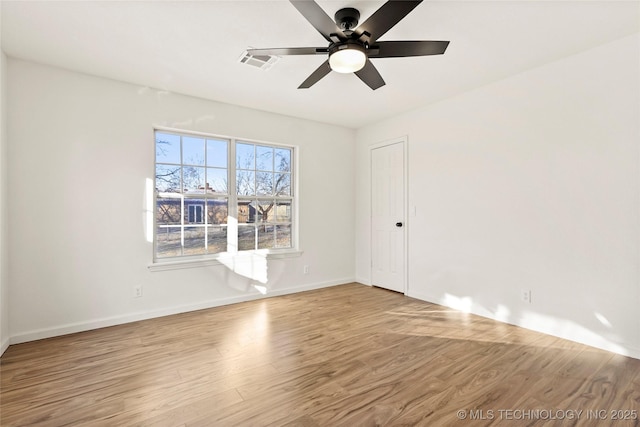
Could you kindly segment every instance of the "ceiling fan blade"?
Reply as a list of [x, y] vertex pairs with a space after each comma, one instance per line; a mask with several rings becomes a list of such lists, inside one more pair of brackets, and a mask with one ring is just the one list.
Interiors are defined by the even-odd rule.
[[295, 47], [293, 48], [276, 48], [254, 49], [248, 49], [247, 51], [250, 55], [255, 56], [271, 56], [294, 55], [304, 55], [327, 54], [329, 49], [326, 47]]
[[[373, 46], [371, 48], [373, 52], [368, 55], [371, 58], [407, 57], [414, 56], [436, 55], [443, 54], [449, 45], [449, 41], [386, 41], [384, 42], [378, 42]], [[378, 52], [374, 53], [377, 48]]]
[[410, 1], [400, 0], [390, 0], [384, 4], [372, 15], [363, 23], [356, 28], [355, 32], [359, 37], [372, 44], [401, 20], [423, 1], [421, 0]]
[[385, 85], [385, 83], [378, 71], [368, 58], [364, 67], [360, 70], [355, 73], [360, 79], [372, 89], [375, 90]]
[[317, 68], [297, 89], [304, 89], [309, 88], [312, 86], [328, 74], [331, 70], [328, 59]]
[[311, 24], [328, 42], [338, 42], [347, 38], [335, 23], [315, 1], [305, 0], [300, 1], [290, 0], [290, 2]]

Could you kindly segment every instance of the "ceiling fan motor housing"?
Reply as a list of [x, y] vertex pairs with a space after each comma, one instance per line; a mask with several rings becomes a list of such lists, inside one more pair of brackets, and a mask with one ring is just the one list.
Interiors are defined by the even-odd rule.
[[359, 10], [352, 8], [344, 8], [339, 10], [335, 14], [335, 21], [337, 25], [341, 30], [346, 31], [351, 31], [357, 27], [360, 16]]
[[357, 41], [353, 40], [348, 40], [343, 42], [338, 43], [334, 43], [329, 46], [329, 56], [335, 53], [338, 51], [346, 49], [363, 51], [361, 52], [366, 53], [366, 47], [361, 43]]

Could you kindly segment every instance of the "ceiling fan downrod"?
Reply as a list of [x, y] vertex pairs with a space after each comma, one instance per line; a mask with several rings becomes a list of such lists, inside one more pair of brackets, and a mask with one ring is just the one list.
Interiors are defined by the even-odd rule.
[[335, 13], [334, 17], [336, 24], [345, 34], [345, 35], [349, 36], [353, 33], [353, 29], [357, 27], [359, 21], [360, 15], [359, 11], [354, 8], [344, 8], [339, 10]]

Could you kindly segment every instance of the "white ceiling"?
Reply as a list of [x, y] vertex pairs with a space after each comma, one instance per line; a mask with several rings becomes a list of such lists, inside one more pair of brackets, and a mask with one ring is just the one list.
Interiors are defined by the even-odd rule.
[[[372, 60], [388, 84], [373, 92], [354, 75], [331, 73], [310, 89], [298, 90], [298, 85], [325, 60], [324, 56], [284, 56], [267, 72], [237, 62], [246, 47], [326, 46], [325, 40], [288, 1], [43, 1], [3, 1], [2, 5], [2, 49], [10, 56], [140, 85], [263, 110], [355, 128], [428, 104], [639, 31], [640, 27], [640, 1], [425, 1], [380, 40], [451, 40], [445, 55], [426, 57], [377, 59]], [[362, 22], [382, 5], [385, 1], [320, 0], [319, 4], [332, 17], [336, 10], [348, 6], [360, 9]]]

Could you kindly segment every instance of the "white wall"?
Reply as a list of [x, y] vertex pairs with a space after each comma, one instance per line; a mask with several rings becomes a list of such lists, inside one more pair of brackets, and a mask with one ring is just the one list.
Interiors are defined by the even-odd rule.
[[[406, 134], [409, 142], [408, 187], [408, 207], [416, 209], [416, 216], [408, 216], [409, 295], [588, 344], [640, 357], [640, 287], [639, 264], [640, 222], [640, 42], [637, 34], [526, 72], [436, 104], [357, 131], [356, 276], [360, 282], [369, 283], [369, 145]], [[532, 290], [532, 304], [519, 299], [521, 289]]]
[[[7, 191], [8, 187], [7, 182], [7, 164], [6, 107], [6, 64], [7, 60], [4, 52], [0, 51], [0, 356], [5, 351], [8, 346], [10, 341], [9, 320], [9, 300], [8, 296], [9, 292], [8, 271], [8, 207]], [[0, 6], [0, 23], [1, 19], [1, 4]], [[0, 46], [1, 44], [1, 34], [0, 36]]]
[[[260, 295], [251, 285], [251, 279], [235, 273], [223, 265], [158, 272], [148, 271], [153, 246], [145, 239], [145, 180], [154, 176], [154, 146], [153, 125], [157, 125], [299, 146], [300, 220], [300, 246], [304, 253], [299, 257], [268, 262], [268, 291], [271, 295], [354, 281], [354, 179], [355, 131], [349, 129], [148, 89], [8, 58], [9, 97], [9, 196], [12, 202], [9, 208], [11, 261], [10, 320], [12, 343], [154, 316], [254, 298]], [[142, 284], [144, 297], [133, 299], [133, 285]], [[303, 275], [303, 265], [310, 265], [310, 274]]]
[[[145, 180], [153, 177], [153, 124], [300, 146], [301, 257], [269, 262], [268, 269], [270, 295], [357, 280], [369, 283], [369, 194], [368, 145], [407, 134], [409, 142], [409, 206], [416, 207], [417, 216], [408, 218], [409, 248], [409, 295], [604, 348], [640, 357], [639, 281], [640, 203], [640, 41], [633, 35], [358, 131], [355, 150], [353, 130], [162, 92], [11, 59], [1, 77], [8, 80], [8, 103], [0, 124], [9, 123], [8, 135], [1, 131], [0, 187], [11, 186], [0, 194], [2, 238], [0, 342], [21, 341], [257, 297], [249, 279], [220, 266], [160, 272], [148, 271], [152, 249], [144, 234]], [[520, 289], [532, 289], [533, 304], [520, 302]], [[143, 284], [144, 297], [132, 299], [133, 284]], [[328, 201], [341, 209], [341, 216], [326, 215]], [[11, 251], [11, 269], [7, 269], [7, 244]], [[310, 275], [302, 275], [302, 265], [311, 265]], [[8, 320], [8, 284], [11, 309]]]

